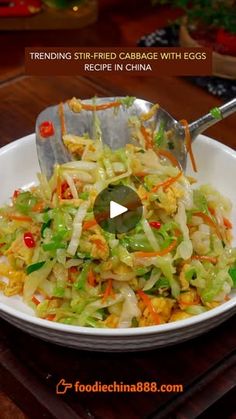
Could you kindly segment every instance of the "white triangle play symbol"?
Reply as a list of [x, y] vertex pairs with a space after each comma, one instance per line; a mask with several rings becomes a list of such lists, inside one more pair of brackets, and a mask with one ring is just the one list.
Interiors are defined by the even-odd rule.
[[128, 211], [128, 208], [125, 207], [121, 205], [116, 202], [112, 201], [110, 201], [110, 217], [111, 219], [116, 217]]

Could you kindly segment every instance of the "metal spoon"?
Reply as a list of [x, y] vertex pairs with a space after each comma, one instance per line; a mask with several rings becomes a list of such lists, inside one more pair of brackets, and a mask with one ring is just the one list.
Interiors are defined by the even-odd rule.
[[[147, 101], [140, 99], [135, 99], [133, 105], [128, 108], [122, 105], [117, 109], [111, 108], [104, 110], [99, 110], [95, 112], [84, 110], [78, 113], [73, 112], [67, 104], [63, 104], [65, 124], [67, 133], [81, 136], [87, 132], [90, 138], [95, 138], [94, 125], [94, 118], [98, 117], [100, 121], [101, 133], [102, 141], [108, 145], [113, 149], [119, 148], [132, 141], [131, 138], [130, 118], [146, 113], [152, 108], [153, 104]], [[52, 106], [41, 112], [36, 121], [36, 138], [37, 150], [40, 166], [42, 171], [49, 179], [52, 174], [55, 164], [62, 164], [72, 159], [72, 157], [64, 145], [62, 140], [61, 123], [58, 106]], [[172, 152], [185, 171], [187, 156], [185, 142], [185, 131], [182, 125], [166, 111], [160, 107], [153, 117], [144, 123], [146, 127], [156, 131], [160, 128], [161, 123], [164, 127], [165, 131], [171, 131]], [[210, 113], [207, 114], [189, 124], [192, 141], [201, 133], [205, 130], [236, 111], [236, 98], [235, 98], [218, 108], [220, 118], [216, 118]], [[40, 135], [40, 125], [46, 121], [52, 121], [54, 128], [54, 134], [46, 139]], [[123, 98], [96, 98], [96, 105], [116, 101]], [[82, 101], [87, 104], [94, 104], [94, 99]]]

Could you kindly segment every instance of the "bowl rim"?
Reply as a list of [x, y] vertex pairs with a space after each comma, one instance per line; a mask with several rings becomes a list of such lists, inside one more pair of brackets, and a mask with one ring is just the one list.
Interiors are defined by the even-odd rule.
[[[0, 302], [0, 317], [2, 312], [20, 321], [26, 322], [39, 327], [55, 331], [77, 335], [92, 336], [101, 336], [110, 338], [127, 337], [143, 335], [167, 333], [170, 332], [191, 327], [200, 323], [201, 324], [214, 318], [220, 316], [236, 307], [236, 296], [217, 307], [203, 313], [188, 318], [173, 322], [159, 325], [131, 328], [108, 329], [84, 327], [80, 326], [68, 325], [61, 323], [56, 323], [25, 313], [5, 304], [6, 303]], [[32, 144], [35, 140], [35, 134], [33, 133], [16, 140], [0, 148], [0, 157], [4, 154], [13, 150], [23, 145]], [[198, 140], [209, 143], [209, 142], [213, 142], [216, 147], [219, 148], [236, 159], [236, 151], [229, 147], [207, 136], [201, 134], [198, 136]], [[2, 318], [7, 317], [3, 315]]]

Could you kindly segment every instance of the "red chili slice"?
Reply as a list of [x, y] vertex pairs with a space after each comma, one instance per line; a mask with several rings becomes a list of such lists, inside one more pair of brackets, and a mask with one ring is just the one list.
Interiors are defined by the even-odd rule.
[[154, 228], [156, 229], [160, 229], [161, 227], [161, 223], [156, 221], [152, 221], [148, 223], [150, 224], [149, 225]]
[[13, 199], [16, 199], [20, 193], [20, 190], [15, 190], [13, 194]]
[[64, 199], [72, 199], [73, 197], [72, 193], [71, 192], [70, 188], [67, 182], [65, 180], [61, 185], [61, 197]]
[[28, 232], [24, 233], [24, 241], [25, 245], [29, 248], [34, 248], [36, 244], [33, 236], [32, 233]]
[[41, 123], [39, 127], [40, 136], [44, 138], [47, 138], [53, 135], [54, 135], [55, 132], [53, 124], [51, 121], [45, 121]]

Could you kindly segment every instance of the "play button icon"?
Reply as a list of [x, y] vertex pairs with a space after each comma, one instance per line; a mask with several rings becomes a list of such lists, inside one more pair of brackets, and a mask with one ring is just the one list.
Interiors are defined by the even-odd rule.
[[133, 229], [141, 219], [143, 210], [142, 203], [138, 195], [132, 188], [122, 185], [115, 185], [111, 184], [100, 193], [99, 193], [95, 201], [93, 209], [94, 216], [97, 222], [103, 230], [114, 234], [125, 233]]
[[123, 206], [116, 202], [112, 201], [110, 203], [110, 217], [111, 219], [116, 217], [128, 211], [128, 208]]

